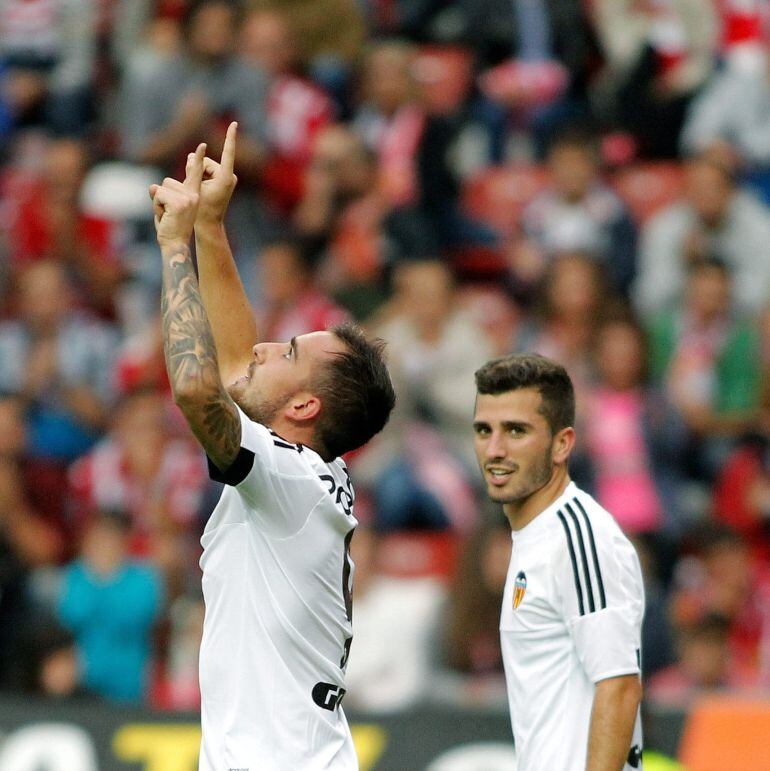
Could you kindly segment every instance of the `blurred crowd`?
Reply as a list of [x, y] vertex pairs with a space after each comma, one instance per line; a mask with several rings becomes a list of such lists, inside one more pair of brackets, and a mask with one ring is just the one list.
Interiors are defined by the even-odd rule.
[[497, 623], [511, 540], [502, 512], [485, 502], [472, 450], [473, 372], [491, 356], [534, 350], [565, 363], [577, 388], [579, 444], [571, 475], [611, 511], [639, 549], [648, 586], [643, 658], [647, 701], [683, 707], [703, 691], [770, 689], [770, 0], [147, 0], [0, 0], [0, 689], [191, 710], [198, 706], [197, 657], [202, 621], [198, 538], [220, 492], [168, 392], [159, 321], [160, 266], [146, 185], [182, 171], [185, 156], [201, 140], [217, 159], [229, 120], [239, 121], [238, 182], [227, 225], [236, 260], [266, 339], [284, 340], [352, 317], [386, 340], [399, 402], [388, 428], [349, 461], [357, 492], [355, 640], [349, 666], [349, 704], [377, 710], [397, 710], [425, 699], [496, 705], [505, 698]]

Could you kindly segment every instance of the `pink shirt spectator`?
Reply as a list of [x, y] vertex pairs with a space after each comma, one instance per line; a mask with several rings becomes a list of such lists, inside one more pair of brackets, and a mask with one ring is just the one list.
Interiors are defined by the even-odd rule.
[[624, 531], [632, 533], [655, 531], [663, 525], [661, 506], [651, 474], [642, 430], [643, 420], [643, 400], [640, 391], [619, 392], [602, 390], [595, 394], [586, 428], [588, 444], [596, 471], [596, 484], [597, 498], [605, 508], [611, 511]]

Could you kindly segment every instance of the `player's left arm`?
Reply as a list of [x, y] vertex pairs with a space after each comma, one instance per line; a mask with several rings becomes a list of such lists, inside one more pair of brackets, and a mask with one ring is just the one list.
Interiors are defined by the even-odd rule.
[[240, 451], [241, 421], [235, 404], [225, 390], [220, 377], [215, 342], [202, 300], [189, 248], [199, 200], [205, 145], [201, 145], [188, 159], [185, 182], [169, 179], [151, 188], [157, 235], [162, 257], [162, 322], [165, 359], [173, 396], [195, 435], [213, 462], [222, 470], [229, 468]]
[[632, 740], [633, 732], [642, 694], [641, 683], [638, 674], [633, 674], [604, 679], [597, 683], [593, 703], [589, 733], [586, 771], [622, 771], [627, 760]]

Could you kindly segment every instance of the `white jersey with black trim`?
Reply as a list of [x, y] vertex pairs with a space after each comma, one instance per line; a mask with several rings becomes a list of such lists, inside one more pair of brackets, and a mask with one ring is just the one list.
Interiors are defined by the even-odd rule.
[[[636, 552], [611, 515], [571, 481], [562, 495], [525, 527], [512, 533], [513, 545], [501, 616], [501, 643], [514, 739], [518, 758], [518, 771], [585, 771], [590, 721], [596, 683], [607, 678], [640, 672], [641, 625], [644, 612], [644, 593], [641, 570]], [[641, 722], [638, 714], [624, 771], [641, 770]]]
[[309, 448], [289, 443], [240, 411], [242, 434], [240, 453], [224, 474], [209, 462], [211, 477], [227, 484], [201, 538], [205, 618], [199, 665], [202, 702], [202, 737], [199, 771], [349, 771], [359, 768], [350, 731], [340, 703], [345, 693], [344, 674], [352, 638], [351, 611], [352, 563], [349, 556], [350, 539], [357, 523], [352, 513], [354, 494], [343, 460], [327, 463]]

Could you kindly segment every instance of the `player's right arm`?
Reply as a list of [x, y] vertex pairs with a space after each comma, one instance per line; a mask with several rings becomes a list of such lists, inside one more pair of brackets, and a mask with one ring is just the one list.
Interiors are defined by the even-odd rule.
[[229, 469], [239, 454], [242, 434], [240, 417], [236, 405], [227, 393], [221, 380], [216, 346], [201, 296], [188, 244], [191, 236], [198, 206], [205, 145], [200, 145], [195, 154], [189, 155], [185, 182], [166, 178], [162, 185], [152, 185], [150, 191], [162, 261], [162, 322], [165, 359], [173, 396], [195, 435], [214, 464], [221, 470]]
[[220, 163], [206, 157], [204, 163], [204, 176], [200, 190], [200, 202], [194, 228], [200, 290], [215, 342], [222, 381], [227, 385], [242, 375], [253, 357], [252, 349], [258, 340], [256, 321], [235, 264], [224, 227], [224, 217], [237, 181], [234, 170], [237, 124], [232, 122], [228, 129]]

